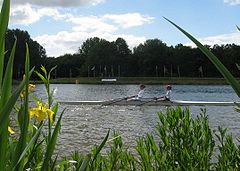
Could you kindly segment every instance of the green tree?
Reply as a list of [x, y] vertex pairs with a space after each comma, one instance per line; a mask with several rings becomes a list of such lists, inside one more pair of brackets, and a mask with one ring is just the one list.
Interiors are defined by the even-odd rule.
[[155, 76], [155, 70], [156, 64], [159, 68], [163, 68], [165, 66], [166, 68], [170, 66], [169, 53], [167, 45], [160, 40], [158, 39], [149, 39], [144, 42], [144, 44], [141, 44], [135, 48], [133, 53], [138, 57], [139, 75], [140, 76]]
[[15, 57], [13, 74], [13, 78], [21, 79], [23, 74], [25, 62], [25, 56], [26, 48], [25, 43], [28, 43], [30, 51], [29, 50], [30, 55], [31, 67], [35, 66], [37, 70], [38, 69], [39, 69], [41, 65], [42, 64], [43, 64], [46, 58], [46, 52], [44, 48], [37, 42], [31, 39], [31, 38], [27, 31], [23, 31], [19, 29], [14, 29], [12, 30], [8, 30], [6, 34], [6, 40], [7, 60], [9, 57], [10, 53], [9, 53], [14, 43], [14, 37], [18, 38], [17, 39], [17, 43]]

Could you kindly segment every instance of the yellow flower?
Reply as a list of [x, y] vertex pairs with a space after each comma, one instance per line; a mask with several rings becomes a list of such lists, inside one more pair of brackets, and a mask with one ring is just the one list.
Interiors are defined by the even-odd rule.
[[34, 91], [36, 86], [33, 84], [29, 84], [28, 87], [29, 92], [30, 92]]
[[51, 123], [53, 120], [53, 116], [54, 112], [50, 109], [48, 109], [48, 105], [49, 106], [47, 102], [46, 105], [44, 105], [40, 102], [38, 100], [37, 104], [37, 108], [31, 108], [29, 111], [30, 120], [34, 115], [35, 115], [39, 123], [40, 122], [42, 121], [47, 117], [45, 116], [49, 116], [50, 120]]
[[[35, 89], [35, 85], [31, 84], [28, 84], [28, 90], [29, 92], [33, 92]], [[24, 98], [25, 94], [26, 96], [25, 87], [24, 90], [20, 93], [20, 97], [23, 98]]]
[[12, 129], [12, 128], [8, 126], [8, 131], [10, 134], [14, 134], [15, 133]]
[[[28, 84], [28, 91], [31, 92], [35, 90], [35, 85], [33, 84]], [[26, 94], [25, 89], [24, 87], [24, 90], [20, 93], [20, 97], [23, 99]], [[23, 76], [23, 80], [25, 80], [25, 76], [26, 78], [25, 73]]]
[[53, 121], [54, 112], [52, 110], [48, 109], [47, 110], [48, 114], [51, 124]]

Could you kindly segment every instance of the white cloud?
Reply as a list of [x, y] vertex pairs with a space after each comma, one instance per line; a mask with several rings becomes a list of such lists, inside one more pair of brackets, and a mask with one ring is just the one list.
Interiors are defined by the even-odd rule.
[[142, 43], [147, 39], [144, 37], [138, 37], [133, 35], [121, 34], [102, 33], [95, 31], [97, 32], [86, 33], [88, 32], [70, 32], [62, 31], [64, 32], [60, 32], [55, 35], [47, 35], [47, 34], [40, 36], [35, 37], [34, 40], [35, 40], [41, 44], [46, 50], [48, 56], [53, 56], [57, 57], [64, 54], [69, 53], [75, 53], [81, 45], [87, 38], [96, 37], [103, 38], [109, 41], [114, 41], [119, 37], [120, 37], [124, 38], [127, 42], [130, 48], [132, 48], [140, 43]]
[[117, 28], [113, 25], [107, 23], [103, 21], [102, 20], [102, 19], [95, 16], [92, 16], [88, 17], [72, 17], [67, 20], [75, 25], [73, 28], [74, 31], [80, 31], [89, 32], [93, 31], [106, 32], [113, 32], [117, 30]]
[[56, 20], [58, 20], [66, 18], [72, 16], [69, 14], [60, 14], [60, 12], [55, 8], [35, 8], [30, 5], [31, 4], [27, 4], [25, 5], [17, 5], [13, 6], [10, 12], [10, 24], [14, 24], [27, 25], [34, 23], [41, 19], [41, 17], [47, 16], [51, 17]]
[[27, 25], [35, 22], [39, 20], [41, 16], [38, 13], [36, 9], [31, 8], [31, 7], [28, 3], [27, 5], [23, 5], [15, 6], [15, 7], [11, 9], [10, 18], [10, 24], [22, 24]]
[[102, 3], [106, 0], [13, 0], [13, 4], [18, 4], [22, 5], [25, 4], [29, 4], [41, 6], [50, 7], [64, 7], [62, 8], [70, 7], [74, 7], [86, 5], [96, 5], [100, 3]]
[[71, 17], [66, 21], [73, 23], [75, 26], [73, 28], [74, 31], [85, 31], [90, 32], [94, 31], [103, 32], [114, 32], [120, 28], [122, 28], [126, 29], [132, 27], [140, 26], [146, 24], [151, 23], [153, 19], [153, 17], [146, 17], [138, 13], [129, 13], [127, 14], [107, 14], [103, 16], [97, 17], [99, 16], [90, 16], [84, 17], [86, 16], [75, 17]]
[[147, 23], [147, 24], [152, 22], [154, 18], [153, 17], [145, 16], [142, 15], [138, 13], [128, 13], [126, 14], [107, 14], [103, 16], [103, 19], [105, 19], [111, 20], [115, 23], [119, 24], [120, 26], [124, 28], [128, 28], [138, 26], [140, 26]]
[[[12, 7], [10, 17], [10, 25], [29, 25], [36, 22], [40, 21], [43, 17], [47, 16], [53, 19], [67, 24], [72, 27], [71, 30], [62, 31], [52, 35], [46, 34], [37, 36], [33, 39], [39, 42], [46, 50], [48, 56], [58, 56], [62, 55], [66, 53], [75, 53], [82, 43], [84, 41], [88, 38], [95, 37], [103, 38], [109, 41], [115, 41], [119, 36], [125, 39], [131, 48], [139, 44], [144, 42], [146, 38], [142, 36], [136, 36], [129, 34], [125, 34], [123, 29], [127, 29], [133, 27], [138, 27], [152, 22], [154, 18], [148, 16], [144, 16], [139, 13], [115, 14], [108, 14], [100, 16], [74, 16], [70, 13], [66, 13], [64, 9], [53, 7], [43, 7], [37, 6], [41, 2], [41, 4], [48, 3], [48, 1], [38, 1], [31, 0], [27, 1], [20, 0], [17, 2], [22, 2], [24, 5], [14, 4]], [[93, 0], [88, 3], [98, 3], [103, 2], [103, 0]], [[64, 1], [58, 0], [59, 3], [67, 3], [67, 0]], [[87, 1], [79, 1], [79, 3], [87, 3]], [[78, 3], [78, 1], [71, 1], [71, 3]], [[41, 27], [42, 32], [45, 26]], [[28, 2], [28, 5], [23, 3]], [[50, 4], [45, 6], [51, 6]]]
[[224, 0], [224, 4], [225, 3], [232, 5], [240, 5], [240, 0]]
[[[227, 44], [234, 44], [232, 43], [239, 45], [240, 45], [240, 33], [238, 32], [234, 33], [226, 34], [214, 36], [204, 38], [200, 38], [198, 39], [201, 43], [205, 45], [209, 45], [212, 46], [216, 44], [220, 45]], [[192, 46], [195, 47], [195, 43], [194, 45], [191, 41], [191, 43], [187, 43], [184, 45], [188, 46]]]

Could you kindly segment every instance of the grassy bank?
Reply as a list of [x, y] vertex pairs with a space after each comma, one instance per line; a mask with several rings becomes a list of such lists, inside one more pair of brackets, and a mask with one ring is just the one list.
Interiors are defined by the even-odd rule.
[[[177, 77], [167, 78], [169, 77], [121, 77], [117, 78], [116, 77], [117, 81], [109, 81], [111, 82], [106, 81], [102, 81], [102, 78], [96, 77], [79, 77], [77, 78], [61, 78], [50, 80], [54, 84], [157, 84], [162, 85], [167, 84], [186, 85], [224, 85], [228, 84], [224, 78], [189, 78], [185, 77], [181, 78]], [[32, 82], [36, 83], [40, 83], [42, 82], [34, 81]]]

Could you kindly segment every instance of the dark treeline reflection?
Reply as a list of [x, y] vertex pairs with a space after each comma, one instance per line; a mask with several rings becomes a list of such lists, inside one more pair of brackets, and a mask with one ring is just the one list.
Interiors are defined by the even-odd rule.
[[[221, 77], [220, 73], [215, 68], [199, 49], [179, 44], [175, 46], [167, 46], [165, 43], [158, 39], [150, 39], [139, 45], [131, 50], [123, 38], [119, 38], [112, 42], [96, 37], [87, 39], [79, 48], [75, 54], [67, 54], [57, 57], [47, 57], [45, 49], [35, 41], [32, 40], [27, 32], [17, 29], [15, 30], [9, 30], [6, 37], [6, 49], [10, 49], [14, 40], [14, 34], [18, 38], [18, 42], [16, 52], [16, 56], [14, 66], [14, 77], [19, 79], [22, 77], [25, 55], [25, 42], [29, 43], [30, 51], [31, 66], [35, 66], [37, 70], [42, 65], [49, 69], [57, 65], [57, 69], [53, 73], [55, 78], [64, 77], [75, 77], [79, 76], [90, 77], [133, 77], [131, 76], [146, 77]], [[212, 47], [206, 45], [224, 64], [233, 74], [234, 76], [239, 77], [239, 72], [235, 64], [240, 64], [240, 46], [233, 44], [228, 44], [226, 45], [215, 45]], [[6, 56], [8, 57], [11, 52], [7, 52]]]

